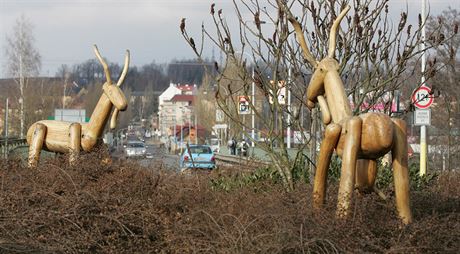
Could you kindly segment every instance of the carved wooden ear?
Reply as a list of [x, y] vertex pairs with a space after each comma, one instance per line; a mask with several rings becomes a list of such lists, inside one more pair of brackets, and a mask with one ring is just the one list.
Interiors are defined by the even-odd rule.
[[322, 115], [322, 120], [325, 125], [328, 125], [331, 121], [331, 116], [328, 105], [325, 99], [322, 95], [321, 95], [317, 97], [318, 103], [320, 107]]
[[116, 108], [115, 108], [112, 114], [110, 122], [110, 129], [112, 130], [116, 128], [116, 124], [119, 112], [120, 111]]
[[117, 86], [121, 86], [126, 76], [128, 69], [130, 61], [130, 51], [128, 50], [127, 49], [125, 57], [124, 66], [123, 70], [117, 83]]

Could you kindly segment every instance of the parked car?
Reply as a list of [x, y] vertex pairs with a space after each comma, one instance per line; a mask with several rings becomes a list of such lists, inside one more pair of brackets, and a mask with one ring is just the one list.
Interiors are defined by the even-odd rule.
[[209, 145], [190, 145], [186, 147], [180, 158], [179, 164], [182, 171], [189, 169], [208, 169], [213, 170], [216, 166], [214, 153]]
[[136, 140], [129, 140], [125, 146], [124, 151], [125, 155], [128, 157], [146, 157], [146, 147], [144, 142]]

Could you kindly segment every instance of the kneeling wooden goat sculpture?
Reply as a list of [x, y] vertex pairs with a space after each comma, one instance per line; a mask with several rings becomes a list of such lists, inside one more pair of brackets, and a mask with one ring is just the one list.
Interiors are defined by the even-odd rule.
[[367, 113], [356, 116], [352, 116], [351, 110], [339, 72], [339, 64], [335, 58], [336, 34], [341, 21], [351, 7], [347, 6], [333, 23], [330, 33], [328, 56], [318, 62], [309, 51], [303, 34], [302, 27], [285, 5], [279, 0], [278, 5], [284, 9], [290, 22], [293, 26], [304, 57], [315, 69], [307, 89], [307, 106], [311, 109], [318, 103], [322, 113], [322, 121], [326, 126], [323, 140], [321, 144], [314, 183], [313, 195], [314, 207], [319, 209], [323, 204], [325, 199], [327, 172], [334, 149], [342, 159], [342, 164], [338, 198], [337, 213], [339, 217], [345, 217], [349, 213], [352, 194], [355, 187], [361, 190], [366, 189], [373, 190], [377, 171], [377, 164], [376, 159], [391, 151], [397, 209], [400, 217], [405, 224], [411, 223], [412, 219], [409, 201], [409, 188], [406, 125], [403, 120], [391, 118], [387, 115], [382, 113]]
[[81, 150], [88, 152], [96, 145], [98, 140], [101, 136], [108, 119], [113, 106], [115, 106], [110, 123], [111, 130], [115, 128], [119, 111], [124, 111], [127, 107], [127, 101], [120, 87], [126, 76], [129, 64], [129, 51], [127, 50], [124, 63], [124, 68], [116, 85], [112, 83], [111, 77], [107, 64], [100, 54], [95, 44], [94, 51], [104, 70], [106, 81], [103, 85], [103, 92], [92, 114], [88, 123], [79, 124], [81, 123], [50, 120], [43, 120], [32, 124], [27, 133], [27, 141], [29, 145], [29, 156], [28, 161], [29, 167], [35, 167], [38, 162], [40, 153], [42, 149], [53, 152], [66, 153], [70, 154], [69, 161], [71, 164], [76, 162]]

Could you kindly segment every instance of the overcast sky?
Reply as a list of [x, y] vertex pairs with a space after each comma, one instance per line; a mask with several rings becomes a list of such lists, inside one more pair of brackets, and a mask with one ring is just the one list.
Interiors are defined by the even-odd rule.
[[[206, 23], [210, 21], [209, 8], [211, 3], [216, 3], [216, 8], [222, 8], [227, 18], [234, 23], [235, 17], [233, 5], [231, 0], [0, 0], [0, 77], [5, 77], [3, 66], [5, 62], [4, 53], [5, 37], [12, 32], [12, 28], [16, 20], [23, 14], [34, 26], [35, 45], [42, 57], [42, 75], [54, 76], [57, 68], [63, 64], [72, 65], [94, 57], [91, 47], [95, 42], [99, 47], [102, 55], [112, 62], [122, 63], [125, 49], [131, 49], [132, 64], [139, 66], [153, 62], [160, 63], [167, 63], [175, 59], [181, 60], [194, 57], [190, 49], [183, 39], [179, 31], [179, 22], [182, 17], [187, 17], [187, 27], [192, 35], [198, 36], [202, 21]], [[395, 18], [399, 17], [399, 11], [406, 8], [406, 2], [412, 12], [421, 12], [421, 0], [390, 0], [390, 11], [394, 12]], [[459, 0], [428, 0], [432, 14], [438, 14], [449, 6], [460, 9]], [[208, 50], [208, 57], [212, 55], [212, 49]], [[219, 53], [215, 50], [216, 58]]]

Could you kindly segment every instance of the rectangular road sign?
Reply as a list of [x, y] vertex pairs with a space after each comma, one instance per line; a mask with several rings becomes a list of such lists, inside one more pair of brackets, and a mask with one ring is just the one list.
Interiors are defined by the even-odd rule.
[[431, 110], [429, 109], [416, 109], [414, 112], [414, 125], [419, 126], [427, 125], [431, 125]]
[[239, 104], [238, 108], [239, 114], [249, 114], [251, 113], [251, 109], [249, 103], [249, 98], [246, 96], [239, 96]]

